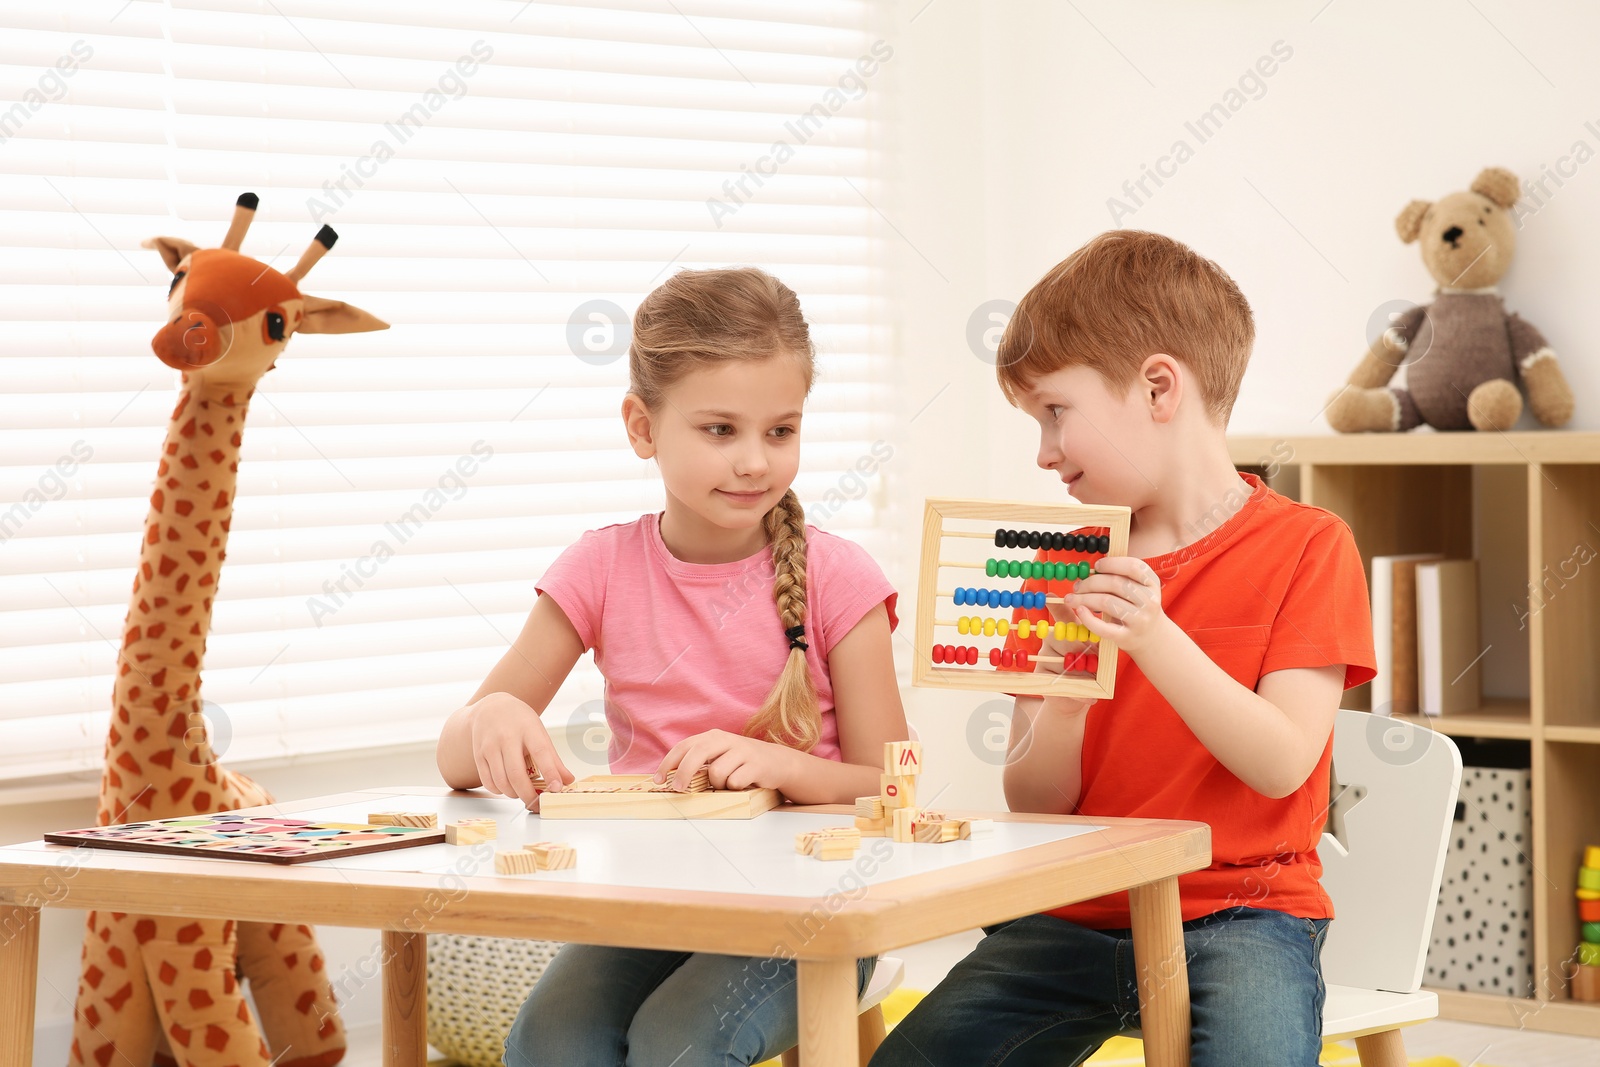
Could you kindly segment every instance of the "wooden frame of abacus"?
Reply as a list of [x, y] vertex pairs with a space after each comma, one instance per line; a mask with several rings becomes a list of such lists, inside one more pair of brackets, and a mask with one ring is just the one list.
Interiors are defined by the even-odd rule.
[[[967, 499], [933, 498], [926, 500], [914, 638], [913, 684], [919, 687], [1099, 699], [1113, 697], [1117, 657], [1115, 643], [1103, 639], [1097, 643], [1098, 668], [1094, 676], [997, 670], [981, 658], [977, 665], [936, 664], [932, 658], [939, 605], [951, 602], [948, 594], [940, 596], [939, 581], [940, 572], [975, 566], [972, 561], [943, 556], [946, 539], [986, 540], [992, 545], [996, 529], [1042, 525], [1071, 528], [1104, 527], [1109, 531], [1107, 556], [1127, 554], [1131, 509], [1122, 506], [1058, 505]], [[975, 520], [991, 524], [988, 530], [944, 528], [947, 520]], [[1018, 559], [1033, 559], [1033, 549], [1002, 549]], [[975, 564], [980, 573], [985, 564]]]

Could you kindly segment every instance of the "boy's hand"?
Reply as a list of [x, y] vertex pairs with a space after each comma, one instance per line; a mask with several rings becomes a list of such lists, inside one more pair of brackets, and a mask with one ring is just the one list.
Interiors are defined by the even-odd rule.
[[790, 771], [793, 750], [777, 744], [721, 730], [711, 730], [682, 739], [664, 756], [654, 776], [655, 781], [664, 782], [677, 771], [672, 780], [675, 788], [682, 791], [702, 766], [708, 770], [711, 788], [715, 789], [782, 788]]
[[1161, 583], [1153, 569], [1141, 559], [1131, 556], [1107, 556], [1095, 562], [1095, 572], [1085, 579], [1078, 580], [1064, 602], [1068, 620], [1081, 623], [1104, 640], [1113, 641], [1135, 659], [1154, 642], [1168, 621], [1161, 604]]

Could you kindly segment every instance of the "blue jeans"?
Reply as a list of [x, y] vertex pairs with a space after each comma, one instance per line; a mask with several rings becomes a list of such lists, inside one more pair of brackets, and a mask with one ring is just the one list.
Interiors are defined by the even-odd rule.
[[[1048, 915], [1033, 915], [984, 929], [988, 936], [887, 1036], [870, 1067], [981, 1067], [1039, 1065], [1063, 1067], [1080, 1064], [1109, 1037], [1139, 1026], [1139, 1005], [1132, 940], [1128, 929], [1094, 930]], [[1192, 1067], [1314, 1067], [1319, 1061], [1324, 990], [1319, 959], [1328, 919], [1311, 920], [1264, 909], [1236, 906], [1184, 924], [1191, 1011]]]
[[[508, 1067], [741, 1067], [776, 1056], [799, 1043], [794, 961], [568, 944], [560, 949], [520, 1011], [506, 1042], [505, 1062]], [[864, 990], [877, 960], [858, 960], [858, 995]]]

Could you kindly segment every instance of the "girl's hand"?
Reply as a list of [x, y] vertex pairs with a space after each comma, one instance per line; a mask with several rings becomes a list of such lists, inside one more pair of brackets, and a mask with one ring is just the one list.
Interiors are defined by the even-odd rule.
[[675, 769], [674, 788], [683, 791], [702, 766], [708, 770], [711, 787], [715, 789], [782, 788], [791, 772], [794, 750], [781, 745], [719, 730], [711, 730], [682, 739], [665, 755], [654, 777], [655, 782], [664, 782]]
[[1141, 559], [1130, 556], [1111, 556], [1095, 562], [1095, 572], [1085, 579], [1078, 580], [1065, 600], [1066, 619], [1084, 625], [1104, 640], [1110, 640], [1136, 658], [1151, 645], [1168, 621], [1161, 604], [1161, 583], [1152, 568]]
[[538, 799], [528, 768], [537, 768], [554, 792], [575, 779], [560, 759], [538, 713], [521, 699], [504, 692], [487, 694], [473, 705], [470, 719], [472, 753], [483, 787], [501, 795], [518, 797], [530, 811], [538, 811]]

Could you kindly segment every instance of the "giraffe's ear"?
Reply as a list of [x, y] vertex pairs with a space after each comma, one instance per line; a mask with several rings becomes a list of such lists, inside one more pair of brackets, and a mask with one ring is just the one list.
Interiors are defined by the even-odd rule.
[[157, 249], [168, 269], [175, 272], [179, 263], [187, 256], [197, 250], [197, 245], [180, 238], [160, 236], [141, 241], [141, 247]]
[[343, 302], [305, 295], [304, 316], [296, 331], [303, 333], [342, 333], [375, 331], [389, 328], [389, 324], [363, 310]]

